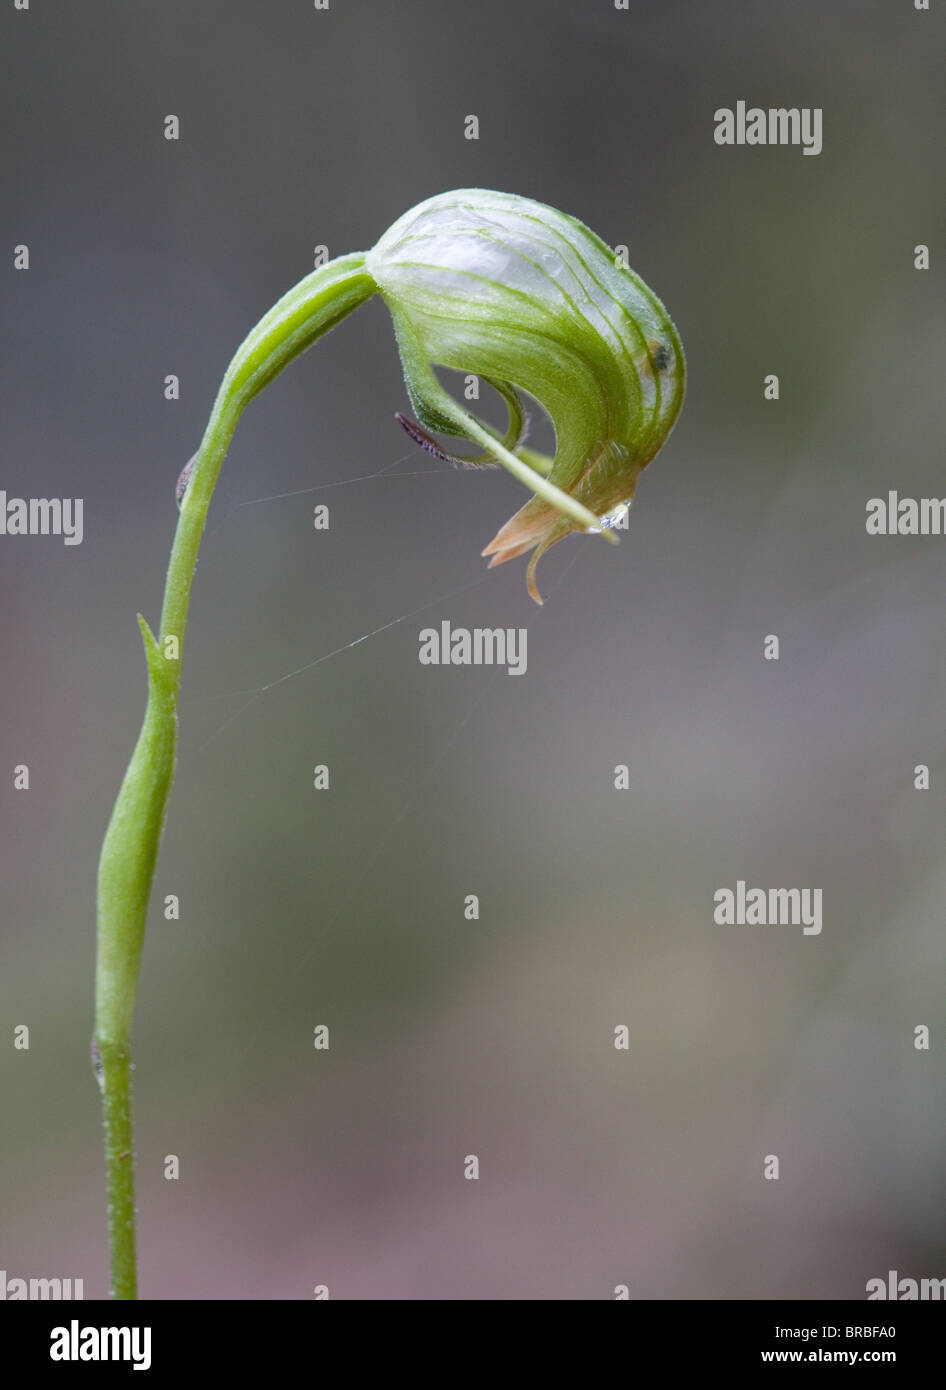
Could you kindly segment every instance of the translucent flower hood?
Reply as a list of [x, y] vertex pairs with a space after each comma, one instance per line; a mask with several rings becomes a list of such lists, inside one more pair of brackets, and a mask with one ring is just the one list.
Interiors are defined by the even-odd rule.
[[[471, 188], [429, 198], [399, 218], [365, 257], [365, 267], [387, 304], [393, 320], [409, 396], [422, 427], [478, 442], [485, 451], [471, 463], [502, 463], [537, 493], [500, 530], [484, 551], [493, 566], [533, 550], [528, 576], [529, 593], [541, 603], [534, 579], [537, 560], [552, 545], [574, 531], [607, 530], [614, 514], [632, 500], [640, 472], [665, 442], [681, 410], [685, 389], [685, 360], [679, 336], [660, 300], [600, 239], [577, 219], [528, 198]], [[509, 408], [509, 425], [504, 439], [451, 398], [432, 370], [438, 365], [481, 377], [501, 393]], [[557, 435], [553, 460], [525, 446], [522, 390], [536, 398], [547, 411]], [[437, 443], [420, 430], [414, 435], [438, 453]]]

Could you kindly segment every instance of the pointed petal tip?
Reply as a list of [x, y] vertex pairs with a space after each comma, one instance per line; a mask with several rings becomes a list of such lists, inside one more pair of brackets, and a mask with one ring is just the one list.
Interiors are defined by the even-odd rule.
[[539, 606], [544, 606], [544, 602], [537, 587], [535, 576], [538, 561], [542, 554], [545, 547], [541, 547], [536, 550], [531, 559], [527, 571], [527, 589], [530, 596]]

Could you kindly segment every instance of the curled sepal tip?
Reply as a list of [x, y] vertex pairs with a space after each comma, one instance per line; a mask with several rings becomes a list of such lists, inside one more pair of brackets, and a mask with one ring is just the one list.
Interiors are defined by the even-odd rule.
[[[594, 532], [616, 541], [608, 521], [631, 502], [640, 473], [666, 440], [679, 413], [685, 390], [685, 359], [677, 331], [658, 297], [592, 232], [576, 219], [524, 197], [475, 189], [437, 195], [402, 215], [365, 257], [365, 266], [391, 311], [409, 396], [419, 423], [398, 417], [416, 442], [439, 457], [463, 464], [503, 464], [535, 494], [500, 530], [484, 551], [493, 566], [532, 551], [527, 580], [530, 595], [541, 603], [534, 572], [540, 555], [572, 532]], [[435, 365], [475, 375], [494, 387], [506, 403], [510, 422], [502, 436], [453, 399], [437, 379]], [[556, 446], [553, 459], [526, 448], [523, 391], [539, 401], [555, 426]], [[468, 438], [482, 448], [480, 456], [459, 459], [441, 447], [428, 431]]]

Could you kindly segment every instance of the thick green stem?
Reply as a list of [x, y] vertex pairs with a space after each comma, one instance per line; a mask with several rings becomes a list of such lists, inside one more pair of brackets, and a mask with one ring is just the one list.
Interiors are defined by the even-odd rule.
[[130, 1038], [145, 924], [160, 839], [174, 771], [182, 653], [191, 592], [200, 544], [217, 476], [245, 405], [285, 366], [373, 293], [376, 285], [364, 269], [364, 256], [356, 252], [320, 267], [281, 299], [246, 338], [227, 370], [193, 466], [183, 499], [169, 564], [158, 640], [139, 616], [148, 667], [148, 701], [144, 722], [105, 835], [99, 867], [95, 1026], [98, 1077], [103, 1096], [112, 1296], [120, 1300], [137, 1298]]

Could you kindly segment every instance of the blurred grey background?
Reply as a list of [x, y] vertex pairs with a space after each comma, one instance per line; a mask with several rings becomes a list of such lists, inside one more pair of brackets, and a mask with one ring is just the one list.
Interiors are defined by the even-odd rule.
[[[458, 473], [413, 449], [392, 418], [407, 403], [387, 311], [375, 300], [288, 371], [245, 415], [223, 473], [199, 567], [186, 652], [180, 757], [145, 948], [135, 1036], [142, 1296], [166, 1298], [332, 1298], [525, 1299], [672, 1298], [859, 1298], [874, 1275], [943, 1276], [946, 692], [943, 633], [944, 538], [868, 538], [868, 497], [942, 495], [942, 10], [818, 3], [562, 0], [303, 3], [104, 3], [3, 12], [3, 474], [8, 495], [84, 497], [85, 542], [0, 538], [3, 575], [0, 1265], [11, 1276], [84, 1277], [87, 1298], [106, 1292], [104, 1189], [98, 1097], [89, 1069], [96, 854], [143, 711], [144, 666], [134, 613], [157, 622], [179, 470], [196, 446], [224, 367], [243, 334], [327, 244], [332, 255], [368, 247], [402, 211], [438, 190], [476, 185], [523, 193], [578, 215], [629, 259], [669, 306], [689, 355], [689, 396], [673, 438], [644, 476], [622, 546], [574, 537], [543, 561], [544, 610], [527, 599], [522, 561], [487, 575], [479, 551], [524, 497], [506, 473]], [[419, 666], [418, 629], [445, 619], [462, 626], [529, 626], [528, 674]], [[713, 892], [736, 883], [823, 888], [824, 932], [714, 926]], [[824, 149], [717, 147], [712, 113], [739, 101], [824, 109]], [[278, 684], [273, 682], [381, 627], [384, 631]], [[331, 531], [312, 531], [315, 503], [331, 505]], [[314, 764], [330, 765], [331, 792], [312, 790]], [[933, 245], [930, 272], [912, 268], [919, 242]], [[14, 792], [12, 767], [30, 765], [31, 790]], [[762, 400], [767, 372], [780, 375], [781, 401]], [[915, 764], [931, 766], [931, 790], [913, 790]], [[315, 1025], [330, 1025], [331, 1051], [313, 1050]], [[780, 635], [780, 662], [761, 659], [768, 633]], [[13, 1050], [14, 1025], [31, 1027], [30, 1051]], [[780, 1181], [763, 1181], [765, 1155], [780, 1156]], [[181, 921], [163, 919], [167, 893], [180, 895]], [[30, 271], [11, 268], [18, 243], [30, 245]], [[180, 142], [163, 139], [166, 114], [180, 116]], [[180, 1181], [164, 1180], [165, 1154], [180, 1156]], [[480, 1180], [463, 1179], [464, 1155], [479, 1155]], [[918, 1024], [933, 1030], [930, 1052], [912, 1046]], [[480, 921], [463, 920], [468, 893], [480, 895]], [[180, 401], [164, 400], [166, 374], [180, 376]], [[465, 115], [479, 116], [480, 140], [463, 139]]]

